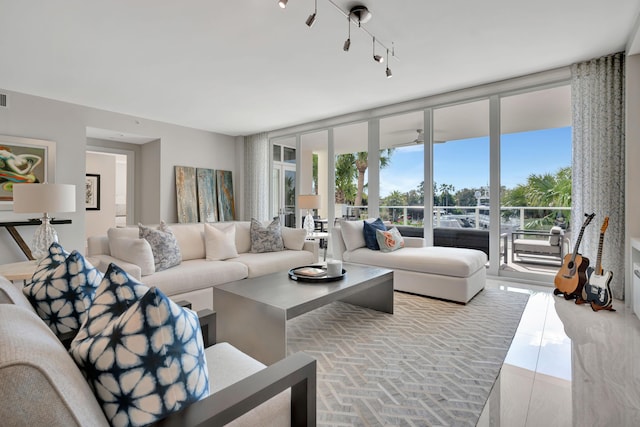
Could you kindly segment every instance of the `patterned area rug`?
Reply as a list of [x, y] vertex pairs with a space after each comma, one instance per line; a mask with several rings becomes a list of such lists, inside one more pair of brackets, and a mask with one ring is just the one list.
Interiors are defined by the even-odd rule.
[[394, 315], [336, 302], [289, 321], [287, 327], [289, 353], [304, 351], [318, 360], [318, 425], [333, 426], [475, 426], [506, 355], [528, 299], [528, 295], [486, 288], [466, 306], [419, 296], [395, 292]]

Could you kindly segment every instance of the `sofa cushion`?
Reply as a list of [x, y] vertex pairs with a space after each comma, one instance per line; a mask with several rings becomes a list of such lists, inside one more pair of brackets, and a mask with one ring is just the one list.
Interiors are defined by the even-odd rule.
[[156, 286], [169, 296], [177, 295], [196, 290], [210, 288], [215, 285], [243, 279], [248, 276], [248, 270], [247, 265], [237, 262], [237, 258], [224, 261], [209, 261], [203, 258], [198, 260], [191, 260], [182, 262], [179, 266], [159, 272], [144, 278], [144, 283], [150, 286]]
[[[210, 382], [210, 392], [215, 393], [265, 368], [265, 365], [237, 349], [228, 343], [219, 343], [205, 349]], [[286, 390], [272, 398], [228, 424], [227, 427], [280, 426], [291, 426], [290, 390]]]
[[179, 265], [182, 260], [181, 252], [176, 239], [171, 230], [162, 220], [157, 230], [149, 227], [139, 224], [139, 237], [144, 238], [150, 243], [154, 257], [155, 267], [155, 271], [161, 271]]
[[360, 248], [354, 251], [346, 251], [343, 255], [344, 261], [393, 269], [435, 274], [456, 277], [469, 277], [481, 268], [485, 268], [487, 257], [483, 252], [472, 249], [441, 247], [406, 247], [396, 251], [387, 253], [379, 251], [374, 251], [364, 248]]
[[35, 309], [37, 313], [57, 336], [70, 332], [77, 331], [86, 317], [86, 312], [91, 304], [96, 290], [102, 279], [102, 274], [77, 251], [73, 251], [64, 262], [59, 264], [46, 275], [41, 275], [22, 289], [24, 293]]
[[397, 228], [393, 227], [391, 229], [383, 231], [384, 230], [376, 230], [376, 237], [379, 245], [380, 251], [385, 252], [392, 252], [401, 248], [405, 246], [404, 240]]
[[363, 233], [364, 237], [365, 245], [368, 249], [375, 250], [381, 250], [377, 240], [376, 233], [377, 230], [386, 231], [386, 227], [380, 218], [378, 218], [372, 222], [364, 221], [363, 224]]
[[11, 304], [0, 304], [0, 383], [3, 389], [0, 405], [1, 424], [5, 426], [108, 426], [108, 423], [87, 382], [64, 347], [52, 332], [35, 313]]
[[240, 254], [233, 261], [244, 264], [248, 269], [248, 277], [255, 277], [287, 270], [297, 267], [314, 263], [317, 261], [314, 257], [313, 253], [309, 251], [301, 251], [283, 250], [285, 251], [262, 253], [257, 254], [251, 253]]
[[296, 250], [298, 251], [303, 249], [307, 233], [305, 229], [299, 228], [281, 227], [283, 243], [285, 249]]
[[259, 221], [255, 219], [251, 219], [250, 238], [251, 236], [251, 253], [259, 253], [281, 251], [284, 249], [282, 237], [281, 227], [278, 219], [273, 220], [269, 225], [265, 226]]
[[238, 255], [235, 245], [235, 224], [231, 223], [224, 228], [214, 227], [209, 224], [204, 224], [205, 243], [206, 255], [207, 260], [215, 261], [224, 260], [237, 257]]
[[100, 330], [72, 348], [70, 353], [87, 378], [110, 423], [115, 426], [142, 426], [159, 420], [209, 395], [208, 373], [202, 336], [197, 315], [190, 310], [180, 307], [156, 288], [151, 288], [144, 296]]
[[150, 244], [146, 239], [140, 238], [133, 238], [117, 237], [109, 240], [111, 256], [139, 266], [143, 277], [155, 273], [155, 264], [154, 255]]
[[177, 240], [181, 253], [183, 261], [194, 259], [203, 259], [206, 257], [206, 253], [204, 239], [204, 227], [202, 223], [186, 223], [182, 224], [171, 224], [171, 230]]

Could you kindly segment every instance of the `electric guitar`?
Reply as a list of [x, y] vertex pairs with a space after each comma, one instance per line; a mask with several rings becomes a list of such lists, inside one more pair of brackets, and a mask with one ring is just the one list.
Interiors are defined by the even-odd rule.
[[554, 294], [564, 294], [566, 299], [576, 298], [580, 296], [584, 285], [587, 281], [586, 270], [589, 265], [589, 259], [578, 253], [579, 248], [585, 229], [595, 216], [595, 212], [591, 214], [585, 214], [585, 218], [572, 254], [568, 254], [564, 257], [562, 266], [556, 275], [554, 281], [555, 287]]
[[587, 269], [588, 283], [583, 286], [582, 297], [585, 301], [590, 303], [593, 310], [598, 311], [603, 309], [612, 310], [612, 296], [610, 287], [610, 283], [613, 275], [611, 271], [604, 272], [601, 264], [604, 238], [605, 232], [608, 226], [609, 217], [605, 217], [604, 221], [601, 228], [599, 241], [599, 245], [595, 269], [591, 267]]

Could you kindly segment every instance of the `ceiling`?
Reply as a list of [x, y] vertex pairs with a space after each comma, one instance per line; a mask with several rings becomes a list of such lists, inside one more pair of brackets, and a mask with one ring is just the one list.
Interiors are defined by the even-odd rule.
[[[537, 72], [623, 50], [636, 34], [635, 27], [640, 8], [640, 0], [541, 0], [534, 2], [516, 2], [512, 0], [405, 0], [401, 2], [362, 1], [374, 15], [365, 27], [386, 45], [395, 44], [397, 57], [390, 60], [393, 78], [385, 79], [385, 65], [372, 60], [372, 39], [353, 25], [350, 52], [341, 50], [347, 35], [347, 19], [326, 0], [318, 0], [318, 18], [311, 29], [304, 22], [313, 9], [313, 0], [290, 0], [287, 9], [279, 8], [275, 0], [214, 1], [118, 0], [101, 1], [71, 0], [0, 0], [0, 88], [230, 135], [243, 135], [279, 129], [330, 117]], [[345, 11], [358, 2], [331, 0]]]

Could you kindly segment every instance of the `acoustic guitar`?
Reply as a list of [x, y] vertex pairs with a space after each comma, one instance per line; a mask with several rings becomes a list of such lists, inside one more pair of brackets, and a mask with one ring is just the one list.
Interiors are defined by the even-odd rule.
[[578, 253], [579, 248], [585, 229], [595, 216], [595, 212], [591, 214], [585, 214], [585, 218], [572, 254], [568, 254], [564, 257], [562, 265], [555, 277], [554, 283], [556, 288], [553, 294], [564, 294], [565, 299], [570, 299], [580, 297], [584, 285], [587, 281], [586, 270], [589, 265], [589, 259]]
[[588, 282], [584, 285], [582, 293], [582, 299], [586, 302], [590, 303], [593, 310], [596, 311], [607, 309], [606, 310], [616, 311], [612, 308], [612, 295], [610, 285], [613, 275], [611, 271], [604, 272], [601, 264], [603, 248], [604, 237], [609, 221], [608, 215], [604, 220], [600, 232], [599, 245], [595, 269], [590, 267], [587, 270]]

